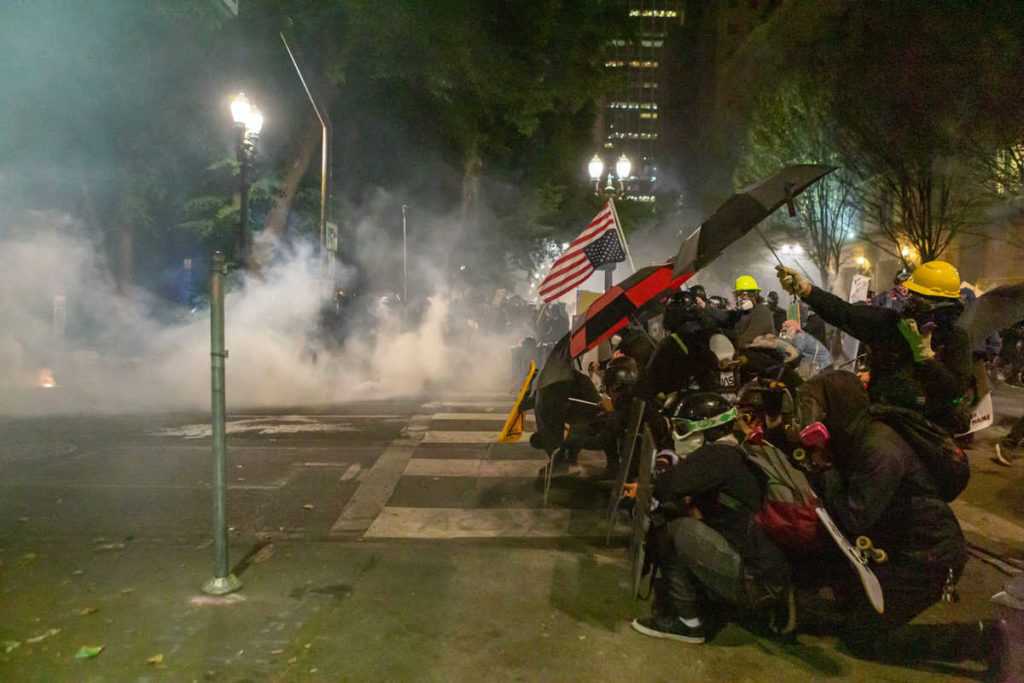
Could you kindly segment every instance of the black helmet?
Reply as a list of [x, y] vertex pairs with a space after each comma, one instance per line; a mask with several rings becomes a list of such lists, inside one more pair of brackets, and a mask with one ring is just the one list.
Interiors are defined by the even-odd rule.
[[690, 287], [688, 291], [695, 296], [706, 301], [707, 300], [707, 296], [705, 288], [701, 285], [697, 284]]
[[665, 329], [673, 332], [677, 331], [687, 322], [699, 320], [701, 312], [697, 304], [697, 296], [690, 291], [681, 291], [672, 295], [665, 304], [663, 323]]
[[773, 306], [777, 306], [779, 301], [779, 294], [775, 291], [770, 291], [767, 296], [768, 303]]
[[737, 404], [741, 412], [751, 412], [774, 416], [785, 414], [792, 414], [794, 410], [793, 398], [785, 384], [774, 380], [764, 379], [757, 379], [740, 388]]
[[698, 432], [705, 432], [705, 441], [713, 441], [729, 433], [737, 414], [736, 409], [721, 395], [710, 392], [698, 392], [680, 396], [677, 401], [671, 403], [665, 408], [671, 421], [674, 434], [679, 439]]
[[638, 381], [639, 373], [636, 361], [628, 356], [618, 356], [609, 361], [604, 371], [603, 376], [605, 389], [610, 392], [617, 392], [632, 387]]

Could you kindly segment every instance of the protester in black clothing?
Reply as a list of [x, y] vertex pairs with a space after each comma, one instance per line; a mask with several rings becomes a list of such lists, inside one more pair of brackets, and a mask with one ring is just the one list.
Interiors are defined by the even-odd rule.
[[781, 334], [782, 324], [787, 320], [787, 313], [785, 309], [779, 306], [779, 296], [777, 292], [773, 291], [769, 291], [767, 298], [767, 304], [772, 315], [775, 335]]
[[871, 379], [868, 392], [873, 400], [921, 411], [928, 418], [953, 433], [962, 433], [969, 427], [969, 413], [966, 398], [973, 381], [973, 364], [969, 339], [965, 331], [953, 324], [962, 309], [959, 300], [959, 275], [951, 265], [943, 262], [929, 262], [919, 267], [906, 285], [913, 295], [903, 312], [863, 305], [850, 304], [814, 286], [800, 274], [788, 268], [778, 267], [780, 281], [786, 290], [801, 297], [827, 322], [860, 340], [869, 347]]
[[711, 353], [708, 343], [713, 330], [707, 328], [702, 319], [703, 314], [696, 297], [690, 292], [677, 292], [666, 302], [663, 325], [669, 335], [660, 341], [646, 366], [642, 370], [635, 391], [636, 396], [646, 401], [652, 401], [660, 394], [666, 395], [689, 388], [692, 383], [704, 388], [714, 387], [718, 366], [717, 358]]
[[705, 642], [702, 596], [773, 617], [780, 632], [793, 629], [794, 618], [789, 566], [783, 554], [754, 521], [753, 516], [761, 508], [764, 496], [763, 484], [746, 463], [746, 454], [736, 445], [720, 441], [733, 430], [736, 412], [721, 395], [700, 392], [683, 398], [673, 415], [674, 430], [686, 437], [701, 433], [705, 442], [682, 460], [670, 453], [659, 454], [659, 474], [654, 485], [654, 497], [658, 504], [652, 515], [652, 530], [647, 544], [654, 556], [662, 579], [655, 581], [654, 614], [633, 621], [632, 628], [645, 635], [693, 643]]
[[753, 276], [743, 275], [736, 279], [734, 294], [736, 305], [735, 309], [725, 310], [708, 307], [706, 314], [718, 328], [730, 337], [737, 349], [742, 351], [757, 337], [773, 333], [774, 322], [771, 311], [761, 298], [759, 286]]
[[906, 623], [942, 598], [944, 590], [953, 590], [966, 561], [965, 540], [952, 510], [940, 497], [932, 474], [907, 442], [893, 428], [867, 414], [868, 397], [854, 373], [830, 370], [807, 381], [798, 392], [799, 414], [804, 425], [817, 421], [827, 426], [829, 437], [827, 445], [808, 454], [819, 470], [815, 484], [825, 507], [849, 539], [864, 535], [888, 554], [888, 562], [871, 566], [882, 586], [886, 611], [880, 615], [869, 604], [857, 578], [843, 559], [837, 559], [838, 593], [851, 600], [844, 608], [843, 636], [859, 652], [869, 655], [876, 645], [884, 645], [887, 632]]
[[656, 346], [650, 335], [642, 328], [629, 326], [621, 333], [620, 340], [615, 348], [616, 351], [634, 359], [640, 369], [645, 368], [655, 352]]
[[823, 345], [828, 348], [826, 325], [823, 319], [813, 311], [810, 310], [801, 326], [803, 330], [817, 339]]

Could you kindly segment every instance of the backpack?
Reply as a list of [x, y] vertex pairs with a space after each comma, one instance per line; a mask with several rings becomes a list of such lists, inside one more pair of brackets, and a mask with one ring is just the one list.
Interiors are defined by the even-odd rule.
[[754, 521], [779, 546], [789, 551], [807, 554], [820, 548], [822, 536], [816, 509], [819, 503], [804, 473], [795, 467], [784, 453], [767, 442], [755, 445], [748, 442], [740, 446], [747, 456], [747, 463], [765, 483], [765, 494], [761, 509], [754, 514]]
[[868, 408], [867, 415], [884, 423], [898, 433], [914, 451], [930, 475], [942, 500], [948, 503], [956, 499], [966, 487], [970, 478], [970, 468], [967, 453], [957, 446], [952, 436], [946, 430], [927, 419], [919, 412], [885, 404], [873, 404]]

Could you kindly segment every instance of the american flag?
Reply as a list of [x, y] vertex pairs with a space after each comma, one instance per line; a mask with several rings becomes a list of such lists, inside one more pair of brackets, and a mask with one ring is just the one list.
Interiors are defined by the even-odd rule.
[[546, 304], [581, 285], [595, 270], [603, 265], [621, 262], [627, 258], [620, 240], [616, 212], [609, 201], [576, 239], [571, 242], [568, 249], [553, 264], [549, 273], [539, 284], [538, 294]]

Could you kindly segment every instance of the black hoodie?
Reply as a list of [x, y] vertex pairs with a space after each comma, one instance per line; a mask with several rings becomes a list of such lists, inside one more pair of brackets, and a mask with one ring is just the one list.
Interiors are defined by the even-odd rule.
[[817, 487], [826, 508], [851, 540], [860, 535], [868, 536], [876, 546], [886, 550], [892, 562], [911, 563], [925, 571], [945, 573], [951, 567], [958, 576], [964, 564], [966, 548], [961, 529], [951, 509], [939, 496], [930, 474], [906, 441], [888, 425], [867, 415], [868, 397], [857, 377], [850, 372], [832, 371], [818, 375], [802, 385], [798, 393], [802, 423], [820, 419], [829, 430], [833, 467], [818, 478]]

